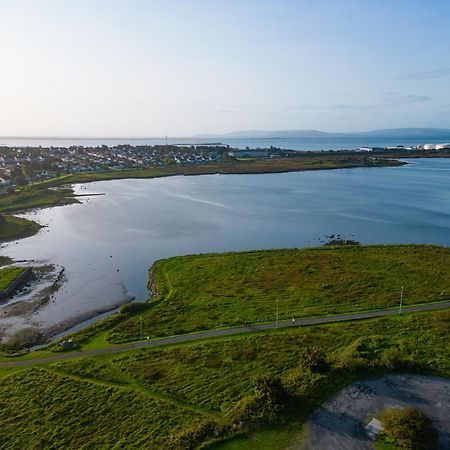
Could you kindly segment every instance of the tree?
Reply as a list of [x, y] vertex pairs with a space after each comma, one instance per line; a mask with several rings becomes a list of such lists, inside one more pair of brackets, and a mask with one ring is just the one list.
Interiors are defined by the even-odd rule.
[[25, 176], [31, 179], [33, 179], [34, 175], [34, 171], [30, 163], [25, 163], [23, 167], [23, 172]]
[[18, 186], [24, 186], [28, 183], [24, 176], [22, 175], [20, 175], [13, 178], [14, 183]]

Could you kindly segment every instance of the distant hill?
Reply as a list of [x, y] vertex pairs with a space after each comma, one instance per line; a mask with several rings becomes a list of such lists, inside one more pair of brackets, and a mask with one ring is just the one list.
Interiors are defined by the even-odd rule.
[[363, 137], [391, 137], [408, 138], [423, 137], [446, 138], [450, 137], [450, 129], [434, 128], [396, 128], [394, 129], [382, 129], [369, 131], [351, 132], [341, 133], [325, 132], [317, 130], [275, 130], [271, 131], [263, 130], [249, 130], [239, 131], [223, 134], [202, 134], [194, 136], [194, 138], [215, 139], [252, 139], [257, 138], [261, 139], [288, 138], [307, 138], [360, 136]]
[[214, 138], [235, 139], [258, 138], [262, 139], [267, 138], [299, 138], [322, 137], [341, 135], [342, 134], [324, 132], [317, 130], [281, 130], [277, 131], [251, 130], [246, 130], [242, 131], [237, 131], [224, 134], [203, 134], [195, 136], [197, 138]]

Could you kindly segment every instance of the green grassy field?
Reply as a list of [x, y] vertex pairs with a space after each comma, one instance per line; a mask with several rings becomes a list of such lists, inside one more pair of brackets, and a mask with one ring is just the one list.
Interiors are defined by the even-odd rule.
[[77, 377], [70, 377], [56, 373], [50, 369], [40, 369], [36, 368], [12, 375], [0, 381], [0, 393], [1, 415], [0, 440], [3, 448], [29, 449], [58, 448], [84, 449], [93, 448], [162, 448], [169, 435], [189, 422], [198, 419], [199, 415], [185, 408], [180, 408], [173, 404], [159, 400], [141, 391], [109, 385], [98, 380], [87, 380]]
[[3, 241], [18, 239], [31, 236], [37, 233], [41, 227], [40, 225], [32, 221], [14, 216], [7, 215], [2, 217], [3, 219], [0, 223], [0, 242]]
[[65, 189], [61, 188], [55, 189], [42, 186], [38, 184], [36, 185], [31, 185], [16, 191], [15, 193], [6, 193], [0, 194], [0, 212], [9, 212], [34, 208], [39, 207], [44, 207], [61, 205], [71, 203], [75, 201], [72, 197], [73, 193], [71, 189]]
[[[198, 448], [204, 443], [208, 448], [225, 449], [281, 449], [298, 434], [305, 416], [323, 400], [344, 386], [358, 379], [400, 370], [450, 376], [450, 348], [447, 344], [450, 330], [450, 311], [440, 311], [345, 323], [306, 327], [218, 339], [180, 345], [57, 362], [37, 368], [0, 369], [0, 442], [7, 443], [6, 448], [178, 448]], [[255, 430], [246, 426], [235, 428], [231, 427], [233, 409], [254, 392], [253, 387], [255, 379], [268, 374], [279, 377], [291, 397], [286, 408], [272, 424]], [[302, 366], [305, 349], [312, 347], [321, 348], [331, 367], [320, 374]]]
[[153, 277], [159, 294], [158, 298], [147, 310], [123, 319], [117, 323], [109, 322], [106, 333], [106, 342], [117, 343], [138, 340], [140, 336], [140, 320], [142, 316], [144, 336], [157, 337], [250, 323], [275, 321], [277, 299], [280, 320], [369, 310], [390, 308], [398, 305], [401, 286], [404, 286], [404, 305], [438, 301], [450, 297], [450, 274], [447, 269], [450, 263], [450, 248], [421, 245], [396, 245], [392, 246], [351, 246], [261, 251], [176, 257], [160, 261], [155, 264]]
[[8, 288], [9, 286], [19, 275], [25, 271], [25, 268], [21, 267], [5, 267], [0, 269], [0, 291], [2, 291]]

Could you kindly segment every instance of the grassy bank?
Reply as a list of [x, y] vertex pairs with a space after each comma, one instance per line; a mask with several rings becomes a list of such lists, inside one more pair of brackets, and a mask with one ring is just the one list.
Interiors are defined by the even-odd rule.
[[[38, 369], [8, 369], [0, 372], [0, 419], [2, 423], [0, 439], [12, 448], [43, 448], [51, 444], [56, 447], [79, 448], [86, 446], [107, 447], [186, 448], [196, 448], [203, 443], [217, 441], [208, 448], [238, 449], [283, 448], [299, 431], [306, 415], [324, 399], [344, 386], [358, 379], [398, 370], [429, 372], [443, 376], [450, 376], [450, 349], [447, 345], [450, 319], [448, 310], [347, 323], [324, 325], [225, 338], [162, 348], [133, 351], [123, 354], [77, 359], [45, 365]], [[254, 383], [259, 377], [268, 375], [279, 378], [290, 399], [274, 420], [256, 430], [246, 425], [231, 427], [236, 408], [254, 395]], [[305, 366], [305, 350], [314, 347], [320, 349], [329, 364], [324, 370], [318, 371]]]
[[41, 227], [40, 225], [33, 221], [9, 215], [3, 215], [0, 221], [0, 242], [12, 240], [19, 239], [31, 236], [37, 233]]
[[169, 166], [158, 168], [149, 168], [89, 173], [81, 173], [62, 178], [50, 184], [77, 183], [128, 178], [149, 178], [179, 175], [198, 175], [219, 173], [224, 174], [244, 174], [277, 173], [307, 170], [317, 170], [362, 167], [379, 167], [404, 165], [396, 160], [372, 158], [362, 154], [333, 154], [327, 153], [323, 155], [316, 153], [309, 154], [305, 152], [302, 156], [276, 159], [261, 159], [241, 160], [211, 164], [184, 166]]
[[25, 268], [21, 267], [6, 267], [0, 269], [0, 291], [7, 289], [14, 280], [25, 271]]
[[61, 188], [55, 189], [51, 189], [40, 184], [35, 185], [30, 185], [24, 188], [22, 188], [13, 193], [4, 193], [0, 195], [0, 212], [9, 212], [26, 210], [31, 208], [55, 206], [71, 203], [75, 201], [72, 197], [73, 193], [71, 189], [65, 189]]
[[125, 314], [121, 320], [113, 319], [105, 332], [107, 342], [116, 343], [139, 340], [141, 319], [145, 336], [157, 337], [250, 323], [275, 321], [277, 304], [280, 320], [396, 307], [399, 302], [400, 288], [404, 287], [403, 305], [409, 305], [437, 301], [450, 297], [450, 275], [447, 268], [450, 263], [450, 248], [422, 245], [403, 245], [379, 246], [353, 246], [276, 250], [188, 256], [172, 258], [157, 262], [153, 269], [153, 280], [159, 296], [146, 310], [140, 311], [128, 318]]

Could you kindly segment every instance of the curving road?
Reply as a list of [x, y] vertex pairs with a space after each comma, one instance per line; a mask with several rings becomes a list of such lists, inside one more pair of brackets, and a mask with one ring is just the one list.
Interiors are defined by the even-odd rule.
[[[62, 360], [120, 352], [134, 349], [155, 347], [164, 345], [181, 343], [210, 338], [279, 328], [296, 327], [308, 325], [314, 325], [365, 319], [395, 315], [399, 314], [398, 308], [394, 309], [381, 310], [357, 313], [351, 313], [329, 316], [325, 316], [306, 319], [284, 321], [252, 325], [213, 330], [164, 338], [155, 339], [148, 341], [119, 345], [91, 350], [58, 354], [50, 356], [23, 360], [18, 360], [4, 361], [0, 362], [0, 367], [14, 367], [29, 366], [42, 363], [47, 363]], [[444, 301], [442, 302], [407, 307], [403, 307], [402, 312], [406, 313], [426, 311], [441, 309], [450, 307], [450, 301]]]

